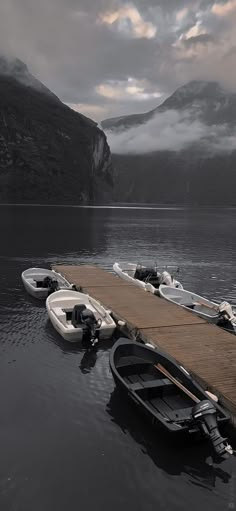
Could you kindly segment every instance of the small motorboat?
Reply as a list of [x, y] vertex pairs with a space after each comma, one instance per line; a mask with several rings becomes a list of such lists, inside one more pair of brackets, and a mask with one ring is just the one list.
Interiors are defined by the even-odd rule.
[[157, 270], [159, 269], [156, 266], [148, 267], [138, 264], [123, 262], [115, 262], [113, 266], [115, 273], [128, 282], [138, 286], [145, 290], [150, 292], [154, 294], [159, 294], [159, 285], [167, 285], [171, 287], [183, 289], [182, 285], [179, 281], [175, 280], [173, 276], [166, 270], [162, 272]]
[[169, 286], [161, 285], [159, 288], [160, 296], [188, 310], [206, 320], [236, 334], [236, 311], [228, 302], [224, 301], [219, 304], [211, 301], [199, 295], [183, 289], [174, 289]]
[[185, 434], [189, 436], [195, 435], [207, 437], [211, 442], [216, 454], [223, 457], [233, 453], [231, 446], [227, 443], [227, 439], [222, 437], [219, 430], [223, 425], [229, 421], [229, 417], [222, 407], [210, 397], [210, 393], [205, 392], [182, 366], [178, 365], [176, 361], [163, 352], [156, 348], [148, 347], [143, 344], [120, 338], [113, 347], [110, 353], [110, 367], [117, 387], [123, 389], [139, 410], [147, 416], [153, 425], [162, 427], [166, 432], [179, 436]]
[[46, 302], [46, 306], [49, 317], [54, 327], [65, 340], [71, 342], [79, 342], [84, 340], [107, 339], [111, 338], [115, 330], [116, 325], [109, 312], [98, 302], [87, 294], [65, 289], [61, 289], [48, 296]]
[[41, 299], [46, 299], [49, 294], [53, 292], [62, 288], [71, 288], [72, 286], [62, 275], [52, 270], [41, 268], [31, 268], [22, 272], [21, 277], [25, 288], [29, 294], [36, 298]]

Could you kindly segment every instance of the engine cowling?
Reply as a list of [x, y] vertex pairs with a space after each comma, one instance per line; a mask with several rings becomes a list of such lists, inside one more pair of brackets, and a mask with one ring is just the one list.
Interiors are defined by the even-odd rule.
[[160, 279], [160, 284], [169, 286], [173, 286], [173, 277], [171, 276], [169, 272], [165, 271], [161, 274]]

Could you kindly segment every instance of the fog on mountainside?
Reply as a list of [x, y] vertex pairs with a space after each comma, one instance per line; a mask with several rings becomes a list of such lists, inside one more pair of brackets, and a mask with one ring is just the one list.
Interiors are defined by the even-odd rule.
[[120, 117], [103, 121], [102, 126], [107, 135], [113, 156], [115, 172], [115, 199], [134, 202], [200, 205], [236, 205], [236, 94], [225, 90], [216, 82], [193, 81], [180, 88], [161, 105], [147, 114]]
[[218, 153], [230, 153], [236, 150], [236, 93], [228, 92], [215, 82], [192, 81], [179, 89], [162, 104], [155, 109], [145, 114], [138, 114], [105, 120], [101, 124], [107, 135], [112, 152], [116, 154], [143, 154], [158, 151], [180, 151], [188, 148], [194, 144], [200, 144], [202, 150], [211, 155]]

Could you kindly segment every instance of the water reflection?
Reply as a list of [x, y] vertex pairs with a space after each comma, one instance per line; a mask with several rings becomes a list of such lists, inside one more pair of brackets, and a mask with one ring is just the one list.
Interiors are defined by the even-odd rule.
[[186, 288], [213, 298], [236, 299], [236, 269], [234, 264], [236, 219], [235, 212], [176, 210], [105, 210], [69, 208], [5, 207], [0, 209], [1, 260], [2, 268], [0, 275], [0, 352], [1, 413], [0, 430], [2, 469], [0, 473], [0, 493], [5, 494], [1, 509], [29, 510], [36, 509], [65, 511], [70, 500], [72, 507], [80, 505], [81, 509], [135, 509], [149, 511], [156, 509], [175, 511], [207, 509], [222, 511], [233, 501], [236, 468], [234, 456], [219, 465], [211, 464], [207, 443], [194, 446], [174, 446], [143, 422], [135, 411], [113, 391], [114, 384], [109, 368], [109, 351], [114, 341], [99, 342], [95, 352], [89, 352], [86, 347], [66, 343], [55, 330], [48, 319], [44, 302], [36, 301], [24, 291], [20, 276], [22, 271], [29, 266], [47, 267], [58, 262], [98, 264], [110, 270], [116, 260], [178, 265], [181, 269], [179, 278]]
[[82, 373], [86, 373], [90, 372], [93, 367], [95, 366], [97, 359], [97, 347], [90, 347], [88, 345], [83, 356], [80, 363], [80, 366], [79, 366]]
[[71, 208], [30, 207], [25, 207], [9, 206], [0, 208], [1, 255], [2, 256], [11, 256], [15, 258], [35, 258], [36, 261], [43, 257], [48, 258], [57, 258], [59, 254], [61, 263], [65, 258], [65, 254], [70, 254], [74, 257], [82, 252], [86, 254], [93, 252], [98, 252], [105, 249], [106, 238], [105, 234], [109, 217], [109, 211], [105, 213], [103, 210]]
[[155, 465], [169, 474], [177, 476], [183, 474], [190, 476], [190, 480], [192, 484], [197, 485], [209, 490], [215, 487], [217, 479], [221, 480], [225, 484], [229, 483], [231, 476], [230, 465], [231, 459], [222, 462], [211, 456], [211, 451], [208, 442], [203, 442], [192, 444], [191, 440], [186, 443], [170, 439], [171, 436], [151, 427], [129, 402], [126, 396], [121, 393], [116, 387], [110, 397], [109, 403], [107, 405], [107, 411], [111, 417], [111, 420], [117, 424], [126, 435], [127, 431], [132, 437], [141, 447], [143, 453], [148, 455], [153, 461]]

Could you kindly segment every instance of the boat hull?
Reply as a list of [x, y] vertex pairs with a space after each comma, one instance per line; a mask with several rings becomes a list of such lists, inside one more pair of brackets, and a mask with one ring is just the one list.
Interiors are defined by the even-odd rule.
[[[116, 386], [129, 400], [138, 410], [141, 414], [145, 416], [152, 425], [166, 432], [172, 436], [184, 437], [186, 435], [189, 437], [202, 437], [202, 432], [198, 426], [191, 420], [191, 412], [195, 402], [190, 400], [189, 397], [184, 394], [185, 403], [183, 409], [175, 409], [171, 410], [169, 405], [174, 402], [174, 407], [182, 403], [181, 396], [172, 396], [171, 382], [158, 379], [153, 380], [153, 368], [157, 368], [156, 364], [163, 364], [165, 368], [177, 377], [187, 388], [192, 393], [201, 401], [209, 398], [204, 391], [193, 379], [184, 368], [182, 368], [170, 357], [159, 350], [148, 348], [144, 345], [124, 339], [120, 339], [113, 347], [110, 354], [110, 367]], [[152, 367], [151, 381], [147, 378], [148, 374], [144, 368], [140, 369], [143, 373], [132, 372], [132, 363], [130, 366], [124, 363], [125, 359], [134, 359], [134, 367], [137, 372], [138, 359], [150, 363]], [[228, 414], [216, 403], [212, 401], [219, 415], [218, 422], [222, 428], [229, 420]], [[159, 391], [164, 392], [163, 396], [163, 400], [161, 399]], [[176, 386], [174, 386], [174, 394], [176, 390]], [[147, 397], [149, 393], [152, 398]]]
[[48, 289], [38, 288], [35, 289], [27, 280], [23, 280], [23, 284], [26, 291], [33, 297], [40, 300], [44, 300], [47, 298], [48, 294]]
[[68, 290], [59, 290], [48, 297], [46, 301], [46, 307], [50, 321], [55, 329], [65, 341], [73, 343], [82, 343], [84, 336], [84, 329], [81, 324], [77, 329], [72, 325], [71, 320], [67, 321], [67, 315], [66, 311], [72, 311], [75, 305], [84, 305], [92, 311], [97, 319], [101, 319], [101, 326], [99, 329], [99, 340], [106, 340], [111, 339], [116, 328], [116, 324], [106, 309], [98, 302], [86, 294]]
[[56, 280], [60, 289], [65, 288], [70, 288], [70, 283], [61, 275], [53, 270], [50, 270], [42, 268], [31, 268], [22, 272], [21, 277], [25, 290], [33, 297], [37, 299], [44, 300], [47, 298], [51, 288], [40, 287], [38, 284], [41, 280], [42, 282], [45, 277], [50, 277], [51, 279]]
[[[214, 324], [218, 326], [231, 333], [236, 334], [236, 325], [229, 320], [223, 319], [219, 314], [219, 304], [215, 302], [209, 300], [195, 293], [188, 291], [184, 289], [174, 289], [168, 286], [163, 286], [161, 285], [159, 289], [161, 297], [183, 308], [189, 312], [196, 315], [205, 320], [209, 323]], [[233, 308], [234, 315], [236, 311]]]
[[[159, 296], [159, 287], [156, 287], [149, 282], [145, 282], [134, 277], [137, 266], [141, 267], [141, 268], [145, 269], [145, 267], [143, 266], [131, 263], [120, 263], [116, 262], [115, 264], [114, 262], [113, 268], [114, 272], [121, 278], [129, 283], [139, 287], [145, 291], [146, 291]], [[181, 283], [176, 280], [174, 280], [175, 284], [175, 286], [179, 288], [179, 289], [183, 289], [183, 287]]]

